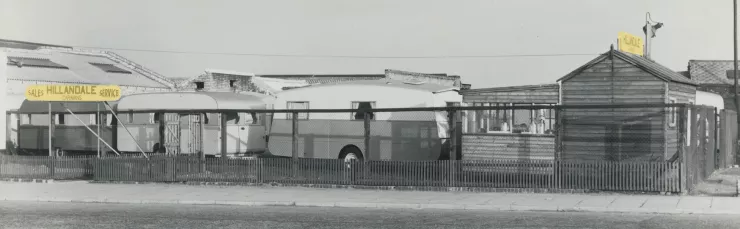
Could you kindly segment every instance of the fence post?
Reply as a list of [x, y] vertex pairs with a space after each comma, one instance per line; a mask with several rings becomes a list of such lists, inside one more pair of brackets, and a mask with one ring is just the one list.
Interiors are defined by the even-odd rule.
[[449, 178], [450, 176], [449, 185], [451, 187], [455, 187], [456, 175], [456, 171], [457, 151], [456, 153], [457, 145], [457, 139], [456, 128], [457, 130], [456, 110], [453, 106], [448, 109], [448, 119], [449, 131], [448, 135], [449, 139]]
[[720, 142], [718, 138], [720, 133], [720, 126], [716, 124], [718, 124], [719, 119], [718, 119], [720, 114], [718, 109], [715, 106], [713, 114], [714, 117], [713, 120], [713, 124], [714, 134], [713, 141], [714, 157], [715, 161], [714, 162], [714, 169], [719, 169], [721, 164], [723, 160], [720, 160], [721, 155], [720, 152], [719, 142]]
[[55, 121], [54, 116], [52, 112], [52, 103], [48, 101], [48, 117], [49, 121], [48, 136], [48, 150], [49, 156], [51, 160], [50, 166], [50, 177], [53, 179], [55, 175], [56, 153], [53, 146], [54, 144], [54, 137]]
[[293, 112], [292, 115], [292, 167], [291, 165], [292, 171], [292, 175], [294, 178], [297, 177], [298, 173], [298, 129], [298, 112]]
[[689, 139], [686, 139], [686, 134], [687, 120], [686, 116], [687, 108], [685, 105], [680, 107], [675, 107], [672, 109], [678, 109], [677, 115], [678, 117], [678, 145], [677, 150], [679, 166], [679, 174], [680, 190], [683, 195], [687, 194], [687, 184], [688, 180], [687, 171], [687, 162], [688, 158], [686, 156], [686, 141]]
[[555, 151], [553, 167], [553, 188], [561, 188], [562, 177], [561, 174], [561, 163], [560, 163], [562, 155], [562, 145], [563, 127], [564, 129], [562, 114], [562, 109], [558, 106], [554, 107], [555, 117], [555, 122], [556, 120], [555, 127]]
[[200, 144], [199, 142], [200, 153], [199, 157], [200, 163], [200, 171], [202, 172], [206, 172], [205, 146], [204, 141], [205, 124], [206, 114], [204, 113], [200, 113], [199, 116], [199, 124], [200, 122], [199, 129], [200, 127], [199, 136], [200, 134], [199, 138]]
[[220, 136], [221, 134], [220, 143], [220, 152], [222, 159], [226, 159], [227, 157], [227, 149], [228, 139], [227, 124], [228, 120], [227, 113], [221, 113], [220, 116]]
[[367, 161], [370, 160], [371, 154], [371, 146], [370, 141], [371, 137], [370, 120], [370, 112], [365, 111], [364, 114], [364, 142], [365, 154], [363, 160], [362, 159], [363, 165], [363, 178], [367, 178], [369, 174], [369, 170]]

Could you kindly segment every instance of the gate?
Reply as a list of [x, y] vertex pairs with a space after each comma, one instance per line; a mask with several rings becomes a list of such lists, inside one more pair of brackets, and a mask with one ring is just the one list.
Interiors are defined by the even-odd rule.
[[202, 150], [202, 131], [201, 114], [179, 114], [179, 124], [180, 132], [179, 136], [180, 142], [179, 144], [183, 154], [196, 154]]
[[176, 113], [165, 113], [164, 118], [164, 144], [163, 142], [167, 154], [181, 154], [180, 130], [181, 132], [180, 123], [180, 115]]

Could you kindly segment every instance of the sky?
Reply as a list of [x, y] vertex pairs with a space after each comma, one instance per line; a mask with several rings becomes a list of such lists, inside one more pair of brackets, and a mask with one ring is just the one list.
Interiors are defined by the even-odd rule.
[[[205, 69], [219, 69], [262, 74], [383, 74], [385, 69], [461, 75], [463, 83], [469, 83], [475, 88], [551, 83], [609, 49], [616, 41], [618, 32], [622, 31], [641, 36], [646, 12], [650, 12], [652, 20], [665, 23], [652, 41], [652, 59], [676, 71], [684, 71], [690, 59], [733, 59], [733, 33], [732, 1], [726, 0], [452, 0], [311, 0], [125, 0], [0, 0], [0, 38], [73, 46], [107, 48], [168, 77], [187, 78], [202, 74]], [[315, 56], [430, 57], [469, 56], [490, 56], [486, 58], [324, 58]], [[304, 57], [232, 55], [218, 55], [214, 53], [299, 55]], [[177, 52], [153, 52], [140, 50], [171, 51]], [[519, 55], [552, 55], [548, 56], [523, 56]]]

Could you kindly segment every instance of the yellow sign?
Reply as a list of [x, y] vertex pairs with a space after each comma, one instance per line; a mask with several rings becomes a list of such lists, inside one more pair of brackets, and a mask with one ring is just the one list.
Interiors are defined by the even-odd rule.
[[644, 43], [642, 38], [625, 32], [618, 32], [618, 49], [621, 51], [630, 53], [642, 56], [644, 51]]
[[32, 101], [57, 101], [80, 102], [92, 102], [115, 101], [119, 100], [121, 96], [121, 90], [119, 86], [115, 85], [33, 85], [27, 87], [25, 95], [27, 100]]

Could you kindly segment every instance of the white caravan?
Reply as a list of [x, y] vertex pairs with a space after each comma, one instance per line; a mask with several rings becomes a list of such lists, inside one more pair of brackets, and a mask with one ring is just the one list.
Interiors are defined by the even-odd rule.
[[[357, 159], [384, 160], [437, 160], [446, 157], [449, 151], [442, 146], [449, 140], [447, 112], [418, 111], [414, 112], [380, 112], [370, 114], [370, 153], [366, 152], [364, 142], [364, 113], [298, 113], [298, 145], [297, 152], [299, 157], [308, 158], [340, 159], [349, 160]], [[381, 80], [362, 80], [310, 86], [288, 90], [276, 94], [274, 109], [278, 110], [289, 109], [350, 109], [373, 108], [401, 108], [458, 106], [463, 101], [458, 87], [443, 86], [427, 83], [383, 79]], [[269, 131], [268, 146], [269, 153], [276, 156], [292, 157], [292, 114], [275, 113], [272, 118], [272, 125]]]
[[[118, 117], [125, 127], [117, 126], [115, 133], [117, 137], [117, 149], [122, 152], [139, 152], [137, 144], [147, 151], [160, 152], [164, 151], [170, 154], [195, 154], [202, 151], [207, 156], [221, 156], [221, 124], [220, 120], [224, 116], [218, 113], [203, 113], [209, 111], [247, 109], [263, 110], [268, 109], [273, 97], [261, 94], [248, 92], [162, 92], [130, 95], [121, 98], [116, 107]], [[263, 152], [266, 147], [264, 114], [240, 112], [226, 114], [227, 156], [239, 156], [242, 154]], [[135, 113], [131, 111], [157, 110], [157, 113]], [[186, 113], [172, 113], [172, 112], [189, 111]]]

